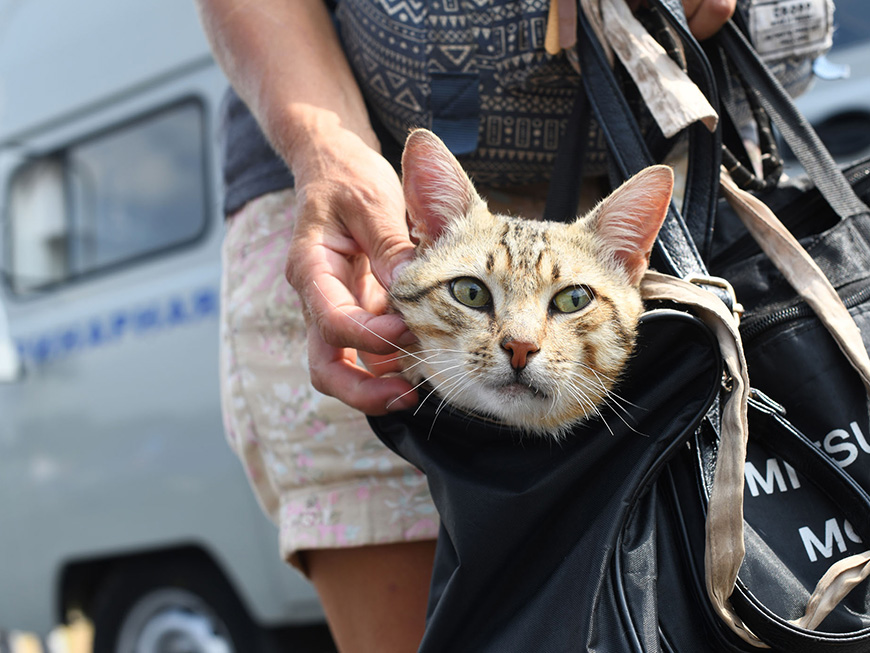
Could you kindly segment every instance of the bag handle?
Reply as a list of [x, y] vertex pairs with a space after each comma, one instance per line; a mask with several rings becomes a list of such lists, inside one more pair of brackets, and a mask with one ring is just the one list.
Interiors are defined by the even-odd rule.
[[747, 39], [733, 23], [728, 23], [716, 37], [726, 56], [768, 113], [810, 178], [833, 209], [841, 219], [868, 213], [868, 207], [856, 194], [814, 130], [798, 110], [786, 91], [760, 60]]
[[[760, 59], [747, 38], [732, 19], [710, 41], [710, 47], [720, 46], [728, 63], [744, 82], [747, 93], [753, 93], [754, 99], [762, 105], [816, 187], [841, 219], [866, 213], [870, 210], [856, 194], [814, 130], [797, 108], [788, 93]], [[680, 32], [684, 43], [694, 43], [699, 46], [688, 30], [682, 6], [678, 0], [652, 0], [665, 11], [665, 15], [673, 27]]]
[[[583, 92], [607, 142], [611, 161], [618, 176], [625, 180], [655, 162], [648, 150], [636, 121], [625, 99], [595, 32], [582, 8], [578, 13], [578, 32], [577, 47], [582, 69], [581, 79]], [[672, 203], [658, 237], [654, 253], [658, 267], [680, 278], [707, 275], [706, 267], [686, 222]], [[691, 202], [686, 203], [692, 207], [713, 206], [717, 187], [697, 179], [692, 186], [696, 190]], [[698, 156], [708, 156], [711, 150], [704, 148], [705, 155], [698, 151]], [[574, 115], [571, 122], [577, 121], [580, 116]], [[720, 149], [715, 147], [713, 157]]]

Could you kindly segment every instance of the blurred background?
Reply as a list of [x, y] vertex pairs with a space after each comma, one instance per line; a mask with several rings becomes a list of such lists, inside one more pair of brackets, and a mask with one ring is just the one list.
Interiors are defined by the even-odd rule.
[[[309, 585], [278, 558], [276, 532], [257, 506], [239, 464], [225, 442], [220, 418], [217, 362], [221, 216], [218, 154], [214, 139], [217, 108], [227, 83], [211, 57], [191, 0], [114, 1], [0, 0], [0, 431], [0, 650], [109, 653], [306, 651], [333, 651], [318, 603]], [[824, 77], [798, 102], [837, 158], [843, 162], [870, 154], [870, 4], [865, 0], [837, 0], [835, 49], [817, 68]]]
[[192, 0], [115, 1], [0, 0], [0, 433], [0, 651], [59, 651], [211, 653], [332, 650], [315, 593], [278, 555], [276, 528], [264, 517], [222, 432], [218, 385], [218, 300], [222, 228], [218, 155], [215, 140], [217, 109], [227, 83], [211, 57]]

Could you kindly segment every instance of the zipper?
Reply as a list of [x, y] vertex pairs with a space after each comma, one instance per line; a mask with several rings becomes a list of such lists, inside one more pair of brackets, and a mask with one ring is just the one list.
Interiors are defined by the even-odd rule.
[[[817, 219], [819, 214], [819, 207], [828, 205], [816, 188], [806, 190], [807, 193], [814, 191], [818, 193], [810, 202], [798, 200], [778, 209], [778, 213], [788, 214], [788, 219], [784, 223], [791, 233], [800, 233], [802, 225], [808, 218]], [[754, 254], [761, 251], [751, 235], [747, 234], [738, 239], [717, 257], [716, 269], [724, 269], [746, 258], [747, 254]], [[860, 198], [870, 191], [870, 161], [863, 161], [843, 172], [846, 180]], [[836, 221], [828, 226], [833, 227]], [[800, 239], [806, 236], [795, 236]]]
[[[807, 219], [817, 216], [819, 204], [828, 205], [823, 196], [819, 193], [811, 203], [803, 202], [799, 200], [781, 210], [791, 213], [789, 221], [794, 227], [798, 227]], [[870, 162], [863, 161], [843, 173], [848, 183], [859, 197], [863, 196], [870, 188]]]
[[[788, 322], [815, 317], [815, 314], [811, 307], [804, 302], [800, 302], [769, 314], [748, 319], [741, 325], [740, 330], [742, 339], [746, 344], [768, 331]], [[843, 303], [849, 309], [859, 305], [870, 299], [870, 285], [865, 287], [843, 298]]]

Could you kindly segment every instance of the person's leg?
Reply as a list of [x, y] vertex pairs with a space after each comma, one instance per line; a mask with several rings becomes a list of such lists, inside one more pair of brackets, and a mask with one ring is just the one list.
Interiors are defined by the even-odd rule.
[[375, 545], [352, 548], [308, 550], [301, 554], [307, 572], [319, 595], [334, 639], [341, 653], [410, 653], [418, 649], [424, 630], [426, 609], [435, 548], [435, 540]]
[[294, 216], [294, 194], [287, 190], [254, 200], [229, 220], [224, 245], [221, 314], [221, 386], [227, 438], [243, 464], [259, 502], [279, 528], [281, 555], [291, 564], [312, 579], [343, 652], [370, 651], [416, 651], [422, 633], [438, 520], [424, 476], [378, 441], [364, 415], [312, 389], [307, 373], [304, 323], [298, 298], [282, 274]]

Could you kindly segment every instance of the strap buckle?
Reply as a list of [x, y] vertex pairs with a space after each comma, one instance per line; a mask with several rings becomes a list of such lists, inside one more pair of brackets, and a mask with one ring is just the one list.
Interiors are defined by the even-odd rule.
[[742, 304], [737, 301], [736, 293], [732, 285], [724, 278], [706, 275], [694, 274], [687, 276], [684, 280], [695, 285], [702, 286], [708, 286], [728, 307], [732, 312], [738, 324], [744, 312], [744, 308]]

